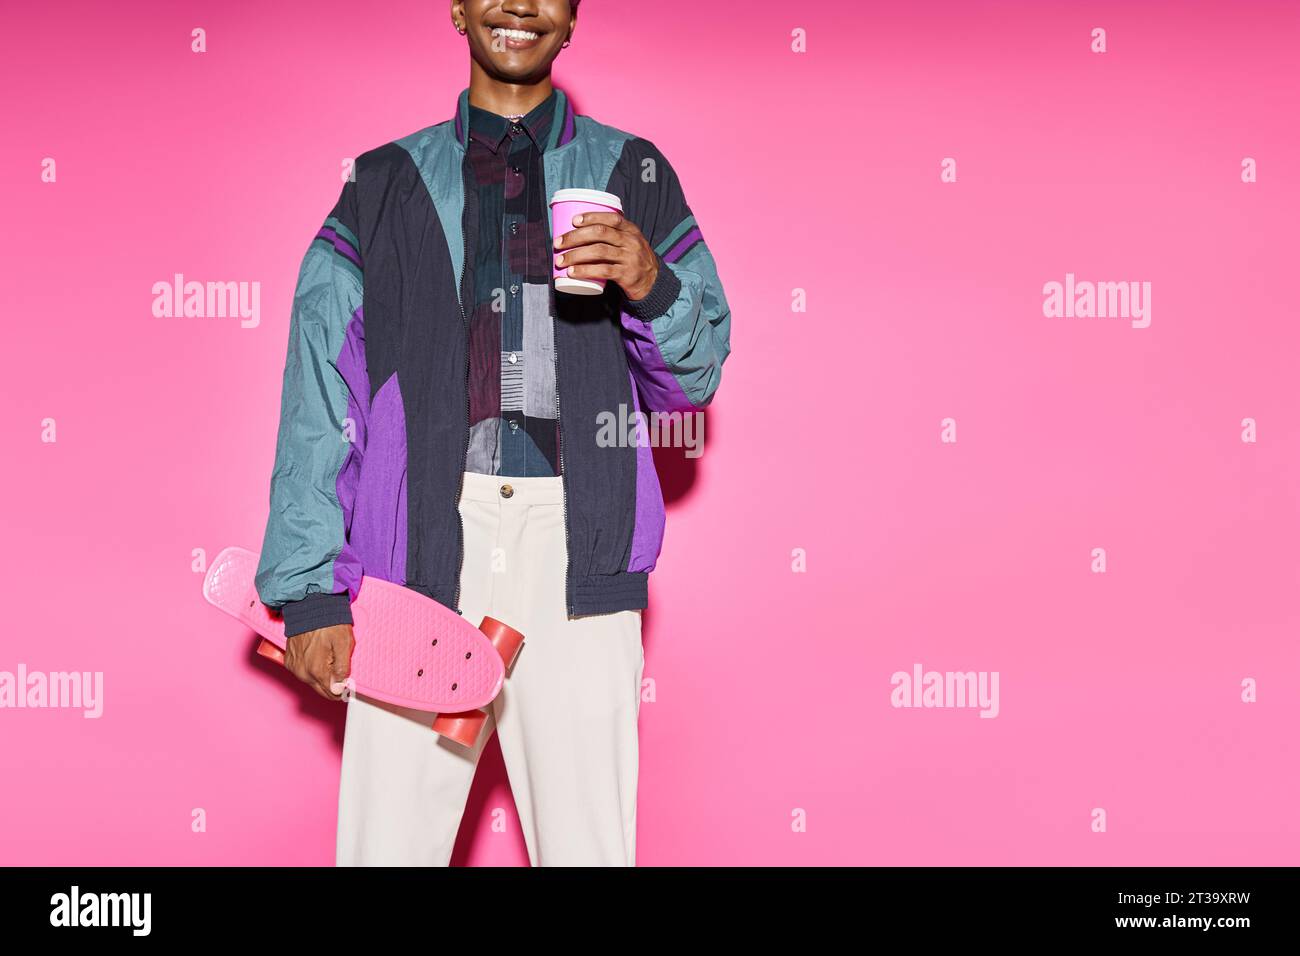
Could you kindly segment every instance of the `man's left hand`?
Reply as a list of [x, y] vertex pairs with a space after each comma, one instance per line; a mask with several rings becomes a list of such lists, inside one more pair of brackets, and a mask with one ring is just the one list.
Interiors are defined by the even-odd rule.
[[659, 260], [636, 224], [627, 220], [618, 212], [589, 212], [575, 215], [573, 229], [558, 236], [555, 243], [556, 265], [567, 270], [572, 278], [603, 279], [617, 283], [629, 300], [637, 301], [648, 295], [658, 275]]

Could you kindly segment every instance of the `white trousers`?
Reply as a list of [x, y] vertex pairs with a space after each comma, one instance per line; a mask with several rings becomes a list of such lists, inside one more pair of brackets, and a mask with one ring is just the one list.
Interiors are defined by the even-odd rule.
[[336, 859], [338, 865], [447, 866], [482, 748], [496, 729], [532, 866], [634, 866], [638, 769], [637, 725], [644, 660], [639, 610], [569, 619], [565, 604], [566, 543], [560, 477], [500, 478], [466, 472], [460, 507], [466, 541], [460, 600], [465, 619], [476, 625], [488, 614], [524, 633], [525, 643], [472, 751], [432, 733], [432, 715], [357, 696], [348, 703], [340, 782]]

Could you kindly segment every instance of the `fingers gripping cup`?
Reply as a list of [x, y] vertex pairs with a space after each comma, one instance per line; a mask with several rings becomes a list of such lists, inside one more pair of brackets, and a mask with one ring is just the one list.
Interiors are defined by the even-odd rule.
[[[568, 188], [555, 191], [550, 201], [553, 238], [577, 228], [572, 223], [574, 215], [589, 212], [622, 212], [621, 201], [617, 195], [597, 190], [581, 188]], [[555, 291], [578, 295], [597, 295], [603, 293], [605, 286], [605, 279], [577, 278], [567, 275], [567, 267], [555, 267], [553, 254], [553, 278]]]

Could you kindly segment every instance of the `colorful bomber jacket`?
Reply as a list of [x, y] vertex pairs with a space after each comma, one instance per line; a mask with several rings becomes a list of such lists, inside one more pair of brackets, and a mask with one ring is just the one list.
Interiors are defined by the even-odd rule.
[[[467, 303], [478, 227], [473, 190], [466, 187], [467, 90], [461, 92], [454, 117], [363, 154], [303, 260], [293, 301], [269, 514], [255, 583], [262, 602], [283, 612], [287, 635], [351, 621], [350, 608], [363, 574], [403, 584], [458, 611], [463, 541], [458, 507], [469, 432]], [[567, 547], [566, 602], [571, 617], [646, 607], [648, 578], [660, 551], [666, 515], [649, 443], [598, 441], [600, 413], [694, 412], [710, 403], [729, 352], [730, 313], [713, 261], [672, 167], [652, 143], [576, 113], [562, 90], [542, 160], [546, 196], [565, 186], [613, 192], [660, 258], [658, 277], [647, 297], [631, 303], [612, 282], [601, 296], [551, 295]]]

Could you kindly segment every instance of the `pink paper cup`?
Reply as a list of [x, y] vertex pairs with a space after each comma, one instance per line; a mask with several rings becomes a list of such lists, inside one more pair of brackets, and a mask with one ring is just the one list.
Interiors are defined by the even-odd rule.
[[[552, 220], [552, 237], [558, 236], [575, 228], [572, 223], [573, 217], [579, 213], [592, 212], [622, 212], [621, 201], [617, 195], [597, 190], [581, 188], [567, 188], [556, 191], [550, 201]], [[553, 283], [556, 291], [577, 295], [598, 295], [604, 291], [605, 283], [603, 279], [574, 278], [567, 275], [567, 267], [555, 267], [554, 260], [557, 253], [553, 253]]]

